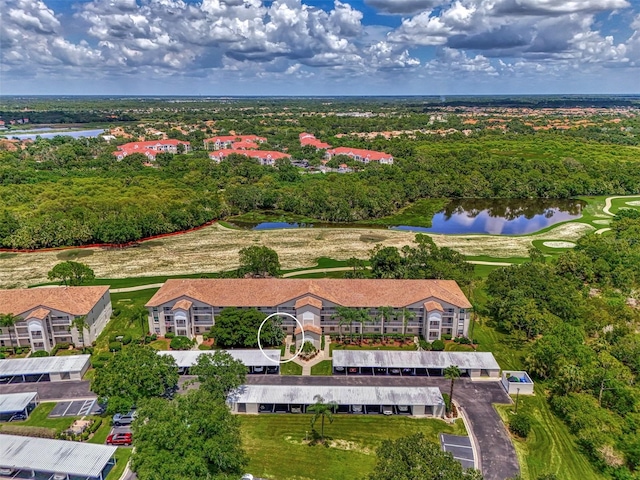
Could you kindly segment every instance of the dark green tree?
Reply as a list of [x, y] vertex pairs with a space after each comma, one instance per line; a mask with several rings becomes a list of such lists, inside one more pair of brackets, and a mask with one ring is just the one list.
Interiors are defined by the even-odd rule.
[[222, 351], [216, 351], [212, 354], [204, 353], [198, 356], [196, 363], [190, 369], [190, 374], [196, 376], [201, 388], [224, 399], [232, 391], [244, 383], [246, 378], [247, 368], [242, 362], [233, 358], [229, 353]]
[[325, 399], [320, 395], [315, 395], [313, 399], [317, 402], [307, 408], [307, 412], [313, 413], [311, 420], [312, 429], [319, 418], [321, 421], [321, 430], [320, 437], [321, 441], [324, 441], [324, 431], [325, 417], [331, 425], [334, 419], [334, 414], [337, 408], [337, 404], [333, 401], [325, 403]]
[[476, 470], [469, 469], [465, 470], [459, 462], [453, 458], [452, 453], [442, 451], [439, 445], [427, 439], [422, 432], [414, 435], [400, 438], [396, 440], [384, 440], [377, 450], [377, 459], [373, 474], [368, 475], [369, 480], [482, 480], [482, 475]]
[[231, 413], [222, 398], [204, 389], [192, 390], [171, 400], [159, 398], [145, 399], [139, 406], [137, 417], [132, 426], [134, 447], [131, 463], [132, 468], [142, 480], [229, 478], [239, 478], [248, 460], [242, 448], [239, 419]]
[[85, 264], [72, 261], [66, 261], [56, 265], [48, 273], [48, 280], [58, 280], [63, 282], [65, 286], [76, 286], [81, 285], [95, 278], [94, 271]]
[[130, 345], [111, 357], [102, 368], [97, 369], [92, 383], [91, 388], [102, 400], [108, 402], [108, 413], [125, 412], [141, 400], [147, 398], [165, 396], [171, 396], [177, 387], [179, 375], [176, 363], [172, 357], [164, 355], [158, 355], [155, 350], [147, 346]]
[[[231, 307], [224, 309], [216, 315], [215, 324], [210, 331], [219, 347], [247, 348], [254, 348], [258, 346], [258, 330], [266, 315], [254, 309], [245, 310]], [[285, 335], [282, 329], [279, 317], [274, 317], [265, 323], [261, 331], [260, 339], [262, 347], [272, 347], [281, 345]]]
[[239, 272], [241, 276], [264, 277], [277, 277], [280, 273], [280, 264], [277, 252], [269, 247], [263, 246], [252, 246], [241, 249], [239, 253], [240, 257], [240, 263]]

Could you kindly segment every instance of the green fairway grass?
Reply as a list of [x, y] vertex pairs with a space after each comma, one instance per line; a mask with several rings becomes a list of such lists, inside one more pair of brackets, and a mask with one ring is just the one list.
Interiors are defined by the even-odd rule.
[[638, 206], [627, 205], [627, 201], [628, 202], [640, 201], [640, 196], [633, 197], [628, 197], [613, 199], [611, 203], [611, 207], [610, 209], [611, 213], [615, 214], [622, 208], [627, 208], [640, 209], [640, 207]]
[[398, 226], [402, 225], [429, 228], [432, 226], [432, 219], [435, 214], [444, 209], [449, 201], [448, 199], [421, 199], [401, 209], [394, 214], [377, 219], [364, 220], [355, 223], [361, 225]]
[[331, 355], [334, 350], [375, 350], [398, 351], [415, 351], [417, 348], [415, 344], [406, 345], [400, 346], [378, 346], [374, 347], [367, 344], [359, 345], [343, 345], [334, 343], [330, 343], [330, 351]]
[[[586, 457], [578, 449], [572, 436], [563, 422], [550, 411], [541, 385], [536, 385], [536, 396], [519, 396], [518, 412], [527, 412], [532, 418], [532, 429], [527, 439], [514, 438], [514, 443], [524, 480], [534, 480], [544, 474], [555, 473], [559, 479], [568, 480], [598, 480], [606, 478], [597, 473]], [[506, 422], [514, 407], [513, 405], [496, 405], [499, 414]]]
[[311, 367], [311, 375], [322, 375], [326, 376], [328, 375], [332, 375], [332, 360], [324, 360]]
[[[383, 439], [394, 439], [419, 432], [423, 433], [434, 442], [438, 442], [438, 433], [466, 434], [462, 421], [452, 425], [436, 419], [419, 419], [397, 416], [335, 415], [333, 424], [325, 423], [325, 435], [328, 440], [336, 443], [329, 447], [321, 445], [310, 446], [305, 443], [305, 434], [311, 438], [310, 415], [261, 415], [239, 415], [242, 426], [243, 445], [250, 459], [247, 471], [257, 476], [282, 480], [300, 480], [304, 479], [323, 480], [360, 480], [372, 471], [375, 463], [375, 450]], [[317, 422], [316, 429], [320, 428]]]

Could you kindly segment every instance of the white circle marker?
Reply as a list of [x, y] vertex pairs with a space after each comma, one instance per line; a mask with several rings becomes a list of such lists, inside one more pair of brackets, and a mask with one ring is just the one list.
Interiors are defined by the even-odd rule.
[[[301, 330], [302, 334], [302, 341], [300, 347], [292, 358], [285, 360], [278, 360], [277, 364], [282, 364], [290, 362], [296, 359], [301, 352], [305, 342], [305, 338], [303, 326], [298, 319], [294, 316], [288, 313], [282, 312], [276, 312], [266, 317], [262, 322], [258, 330], [258, 345], [261, 352], [269, 361], [275, 363], [264, 351], [262, 347], [260, 337], [261, 331], [265, 323], [270, 319], [275, 316], [284, 316], [292, 318], [299, 326]], [[294, 343], [295, 341], [295, 329], [294, 331]]]

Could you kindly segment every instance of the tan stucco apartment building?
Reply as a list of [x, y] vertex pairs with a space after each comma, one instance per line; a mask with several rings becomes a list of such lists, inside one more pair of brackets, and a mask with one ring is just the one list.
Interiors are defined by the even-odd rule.
[[[92, 286], [90, 287], [56, 287], [25, 289], [0, 290], [0, 314], [12, 314], [20, 317], [13, 327], [0, 328], [0, 346], [13, 345], [30, 348], [35, 351], [42, 350], [49, 352], [56, 343], [70, 342], [82, 346], [91, 344], [105, 327], [111, 316], [112, 308], [108, 286]], [[81, 333], [72, 323], [76, 317], [83, 317], [88, 327]]]
[[[393, 307], [395, 316], [384, 321], [384, 334], [401, 333], [419, 335], [430, 341], [438, 339], [443, 335], [466, 336], [468, 331], [471, 305], [455, 281], [445, 280], [340, 279], [173, 279], [167, 281], [145, 306], [149, 309], [149, 328], [152, 333], [163, 335], [169, 332], [190, 337], [207, 332], [213, 325], [217, 314], [226, 307], [255, 308], [264, 313], [284, 312], [295, 316], [304, 327], [306, 333], [335, 334], [339, 333], [339, 319], [335, 317], [339, 306], [368, 310], [372, 322], [364, 324], [364, 333], [382, 333], [382, 322], [378, 311], [379, 307]], [[297, 329], [295, 321], [283, 317], [283, 326], [290, 335]], [[362, 325], [354, 323], [351, 331], [359, 333]], [[348, 327], [343, 326], [341, 331], [346, 332]]]

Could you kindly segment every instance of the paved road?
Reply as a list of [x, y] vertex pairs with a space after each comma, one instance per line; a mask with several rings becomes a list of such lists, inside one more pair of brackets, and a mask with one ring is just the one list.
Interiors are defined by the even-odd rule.
[[[454, 393], [454, 399], [465, 411], [478, 445], [480, 454], [480, 464], [486, 480], [503, 480], [516, 476], [519, 472], [516, 454], [505, 427], [492, 404], [497, 403], [511, 403], [510, 397], [505, 393], [499, 382], [489, 381], [472, 381], [468, 379], [461, 379], [456, 382]], [[449, 380], [439, 377], [340, 376], [288, 376], [266, 375], [247, 375], [247, 384], [305, 385], [360, 385], [383, 386], [434, 386], [440, 388], [442, 392], [448, 393], [450, 385]], [[65, 381], [6, 385], [0, 386], [0, 394], [38, 390], [41, 400], [50, 400], [78, 398], [96, 398], [90, 390], [88, 381]], [[183, 376], [179, 379], [181, 385], [195, 377]]]
[[97, 398], [96, 394], [90, 391], [90, 381], [62, 381], [60, 382], [20, 383], [0, 386], [0, 394], [27, 392], [37, 391], [41, 401], [81, 399]]

